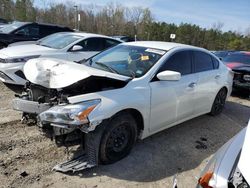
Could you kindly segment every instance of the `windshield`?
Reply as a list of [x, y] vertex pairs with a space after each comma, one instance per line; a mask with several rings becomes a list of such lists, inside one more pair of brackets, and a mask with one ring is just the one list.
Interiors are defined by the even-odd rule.
[[87, 62], [88, 65], [98, 69], [101, 69], [107, 71], [112, 72], [126, 76], [133, 77], [140, 77], [144, 75], [166, 52], [167, 51], [142, 47], [126, 45], [118, 45], [95, 56]]
[[10, 33], [18, 28], [19, 28], [24, 25], [28, 23], [22, 22], [14, 22], [11, 24], [9, 24], [0, 29], [0, 32], [3, 33], [9, 34]]
[[74, 42], [84, 37], [80, 36], [79, 36], [72, 34], [61, 33], [57, 33], [55, 34], [49, 35], [49, 36], [44, 38], [40, 40], [39, 39], [38, 45], [49, 47], [49, 48], [60, 49], [64, 48]]
[[237, 62], [246, 64], [250, 64], [250, 54], [246, 54], [242, 53], [238, 54], [240, 53], [235, 54], [237, 53], [232, 53], [234, 54], [231, 54], [223, 59], [224, 62], [226, 63]]

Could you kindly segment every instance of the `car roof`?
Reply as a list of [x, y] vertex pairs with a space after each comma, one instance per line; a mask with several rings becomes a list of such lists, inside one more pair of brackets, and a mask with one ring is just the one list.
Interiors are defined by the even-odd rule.
[[118, 39], [114, 38], [104, 35], [92, 33], [80, 32], [58, 32], [61, 33], [66, 34], [75, 35], [87, 38], [90, 37], [100, 37], [107, 38], [121, 42], [124, 42]]
[[135, 42], [124, 43], [127, 45], [138, 46], [150, 48], [154, 48], [168, 51], [169, 50], [173, 48], [180, 47], [186, 47], [198, 49], [202, 49], [194, 46], [183, 44], [171, 42], [167, 42], [153, 41], [137, 41]]

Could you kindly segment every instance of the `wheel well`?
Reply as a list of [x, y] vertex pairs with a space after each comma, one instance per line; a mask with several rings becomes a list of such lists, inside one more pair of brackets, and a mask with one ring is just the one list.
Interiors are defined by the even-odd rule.
[[143, 129], [144, 131], [144, 123], [142, 114], [137, 110], [135, 109], [129, 108], [131, 109], [125, 109], [115, 114], [117, 115], [121, 113], [128, 113], [132, 115], [136, 122], [138, 131], [138, 135], [140, 134]]
[[222, 87], [219, 91], [223, 89], [226, 89], [227, 95], [228, 93], [228, 89], [225, 85], [224, 87]]

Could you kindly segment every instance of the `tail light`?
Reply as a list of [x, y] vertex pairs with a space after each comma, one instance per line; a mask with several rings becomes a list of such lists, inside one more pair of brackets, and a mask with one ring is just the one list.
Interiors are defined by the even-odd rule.
[[211, 179], [213, 175], [213, 172], [208, 172], [202, 176], [198, 181], [198, 184], [203, 188], [214, 188], [210, 186], [209, 187], [209, 182]]

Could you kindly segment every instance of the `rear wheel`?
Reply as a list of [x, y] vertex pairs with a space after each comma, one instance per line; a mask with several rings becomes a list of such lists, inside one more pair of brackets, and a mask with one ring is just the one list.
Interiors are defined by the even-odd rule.
[[214, 101], [210, 114], [214, 116], [217, 115], [219, 115], [222, 111], [224, 107], [226, 100], [227, 94], [227, 90], [224, 88], [222, 88], [217, 94]]
[[107, 126], [102, 137], [100, 148], [100, 159], [101, 163], [106, 164], [110, 164], [115, 162], [123, 158], [129, 154], [137, 138], [137, 129], [136, 122], [132, 116], [129, 114], [123, 113], [118, 115], [111, 119], [110, 123]]

